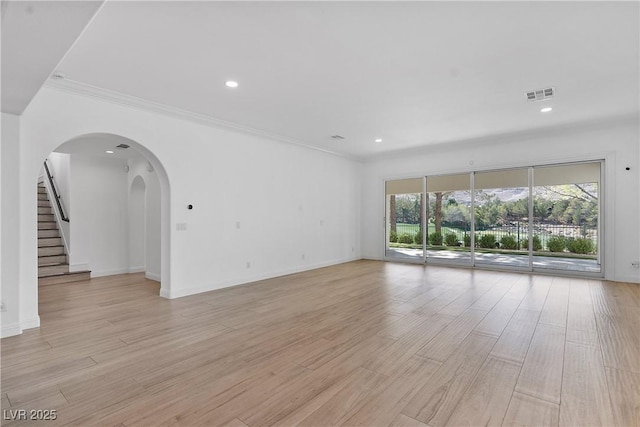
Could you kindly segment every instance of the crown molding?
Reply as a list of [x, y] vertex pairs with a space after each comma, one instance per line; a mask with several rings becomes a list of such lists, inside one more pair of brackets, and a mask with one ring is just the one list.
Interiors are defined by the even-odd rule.
[[609, 116], [582, 121], [563, 123], [546, 127], [525, 129], [497, 134], [485, 135], [476, 137], [425, 144], [401, 149], [375, 153], [362, 157], [361, 162], [367, 163], [411, 156], [438, 153], [454, 150], [472, 149], [482, 147], [491, 147], [534, 138], [541, 138], [552, 135], [563, 135], [578, 132], [584, 132], [605, 127], [611, 127], [629, 125], [637, 127], [640, 125], [637, 113], [626, 113], [614, 116]]
[[136, 109], [163, 115], [214, 128], [233, 131], [270, 140], [302, 147], [354, 161], [362, 160], [354, 156], [333, 151], [314, 146], [293, 138], [291, 138], [216, 118], [141, 98], [128, 95], [80, 82], [68, 79], [48, 80], [43, 87], [101, 100]]

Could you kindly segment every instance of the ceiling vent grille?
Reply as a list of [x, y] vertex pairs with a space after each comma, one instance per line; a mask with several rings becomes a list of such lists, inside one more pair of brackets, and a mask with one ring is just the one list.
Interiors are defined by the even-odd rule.
[[555, 94], [555, 87], [550, 87], [548, 88], [540, 89], [529, 91], [525, 93], [526, 96], [529, 101], [539, 101], [548, 99], [552, 98]]
[[336, 134], [336, 135], [331, 136], [332, 139], [337, 140], [344, 140], [345, 138], [343, 136], [339, 135]]
[[121, 149], [126, 149], [130, 148], [130, 146], [126, 144], [120, 144], [116, 146], [116, 148]]

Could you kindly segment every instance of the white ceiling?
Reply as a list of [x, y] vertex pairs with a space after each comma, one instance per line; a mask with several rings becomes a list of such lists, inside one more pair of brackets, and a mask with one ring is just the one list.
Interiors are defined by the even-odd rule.
[[[139, 160], [147, 158], [142, 153], [138, 151], [131, 141], [126, 138], [108, 134], [101, 134], [97, 133], [95, 134], [87, 135], [67, 141], [56, 149], [55, 151], [60, 153], [77, 154], [125, 160]], [[121, 144], [125, 144], [130, 146], [128, 149], [116, 148]], [[107, 151], [112, 151], [112, 153], [107, 153]]]
[[[185, 110], [346, 155], [364, 158], [376, 153], [442, 143], [588, 122], [639, 114], [639, 2], [152, 2], [107, 1], [58, 67], [70, 81], [90, 85]], [[525, 100], [524, 91], [555, 85], [558, 95], [552, 100], [534, 104]], [[231, 78], [241, 84], [237, 89], [227, 89], [223, 83]], [[542, 104], [554, 107], [552, 113], [540, 114]], [[341, 142], [329, 138], [336, 133], [345, 137]]]
[[20, 115], [54, 70], [59, 62], [72, 45], [103, 2], [99, 1], [10, 1], [2, 0], [1, 51], [1, 85], [2, 90], [1, 103], [2, 112]]

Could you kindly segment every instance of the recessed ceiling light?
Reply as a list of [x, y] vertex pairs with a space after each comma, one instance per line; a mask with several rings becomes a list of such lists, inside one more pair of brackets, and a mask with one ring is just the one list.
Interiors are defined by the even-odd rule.
[[225, 82], [225, 85], [230, 88], [234, 88], [238, 87], [238, 83], [236, 81], [232, 81], [230, 80]]
[[376, 137], [375, 142], [378, 143], [382, 142], [382, 139], [381, 138], [377, 138]]
[[105, 153], [110, 154], [114, 154], [114, 151], [110, 150], [106, 150]]
[[546, 113], [552, 111], [552, 107], [546, 107], [539, 110], [543, 113]]

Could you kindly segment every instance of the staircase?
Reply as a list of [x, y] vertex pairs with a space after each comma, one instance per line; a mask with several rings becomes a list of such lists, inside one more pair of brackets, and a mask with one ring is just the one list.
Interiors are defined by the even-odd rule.
[[69, 266], [67, 256], [57, 224], [54, 215], [53, 209], [48, 197], [47, 191], [43, 183], [38, 183], [38, 282], [39, 286], [81, 281], [90, 279], [90, 271], [69, 272]]

